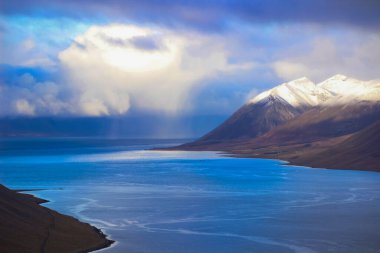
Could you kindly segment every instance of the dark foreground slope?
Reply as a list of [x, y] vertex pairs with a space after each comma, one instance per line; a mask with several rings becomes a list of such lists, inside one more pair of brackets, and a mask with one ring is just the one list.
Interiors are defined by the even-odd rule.
[[90, 225], [79, 221], [71, 217], [59, 213], [39, 205], [45, 201], [34, 197], [30, 195], [18, 193], [0, 185], [0, 252], [5, 253], [13, 253], [52, 252], [56, 253], [81, 252], [87, 252], [109, 246], [113, 242], [106, 239], [106, 237], [101, 231]]

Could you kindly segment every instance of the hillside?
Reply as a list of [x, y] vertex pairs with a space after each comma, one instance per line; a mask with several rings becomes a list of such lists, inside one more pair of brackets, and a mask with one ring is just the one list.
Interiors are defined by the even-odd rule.
[[300, 115], [331, 96], [329, 92], [323, 89], [318, 88], [313, 82], [306, 78], [301, 78], [290, 82], [282, 84], [270, 90], [263, 92], [249, 101], [244, 105], [228, 119], [218, 127], [198, 140], [194, 145], [209, 145], [225, 141], [238, 140], [245, 140], [254, 138], [263, 134], [271, 130]]
[[30, 195], [18, 193], [0, 185], [0, 252], [5, 253], [30, 253], [41, 252], [50, 253], [87, 252], [109, 246], [112, 242], [108, 240], [99, 230], [89, 224], [83, 223], [71, 217], [59, 213], [39, 205], [45, 201], [34, 197]]
[[362, 169], [367, 170], [380, 170], [380, 159], [378, 153], [379, 122], [380, 114], [380, 80], [363, 81], [341, 75], [336, 75], [316, 85], [307, 79], [303, 78], [282, 84], [260, 94], [252, 99], [225, 122], [214, 130], [194, 142], [182, 145], [173, 149], [192, 150], [207, 150], [222, 151], [245, 157], [263, 157], [287, 160], [295, 164], [317, 167]]
[[316, 85], [307, 78], [302, 78], [277, 86], [254, 97], [221, 125], [195, 142], [183, 146], [189, 148], [224, 144], [229, 145], [233, 142], [249, 142], [253, 145], [260, 146], [281, 145], [308, 142], [341, 136], [358, 131], [373, 123], [380, 118], [380, 81], [376, 80], [368, 81], [362, 81], [341, 75], [336, 75]]
[[367, 170], [380, 171], [380, 120], [366, 128], [354, 134], [345, 140], [339, 143], [325, 149], [326, 150], [315, 152], [309, 152], [290, 161], [299, 164], [303, 164], [315, 167], [342, 168], [346, 168]]
[[285, 145], [310, 142], [351, 134], [361, 130], [380, 119], [380, 102], [368, 102], [362, 101], [353, 104], [322, 107], [314, 108], [276, 128], [253, 140], [252, 139], [251, 145], [258, 146]]
[[323, 140], [309, 143], [263, 147], [261, 148], [251, 146], [247, 143], [241, 143], [225, 149], [225, 151], [239, 157], [259, 157], [279, 159], [288, 161], [292, 164], [306, 166], [322, 168], [347, 169], [376, 171], [380, 171], [380, 119], [378, 121], [364, 129], [353, 134]]
[[285, 101], [279, 100], [271, 97], [261, 103], [249, 104], [244, 106], [235, 113], [225, 122], [220, 126], [199, 140], [199, 142], [210, 143], [224, 140], [253, 138], [265, 133], [270, 130], [299, 115], [303, 112], [303, 109], [293, 107]]

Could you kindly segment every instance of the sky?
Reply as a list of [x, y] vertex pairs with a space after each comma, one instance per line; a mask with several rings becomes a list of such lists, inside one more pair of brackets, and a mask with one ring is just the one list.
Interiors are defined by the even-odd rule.
[[136, 1], [68, 0], [0, 1], [0, 117], [131, 117], [152, 115], [170, 118], [219, 116], [225, 118], [256, 94], [284, 82], [305, 76], [317, 83], [338, 73], [364, 80], [380, 79], [380, 0], [323, 0], [315, 1], [293, 0], [217, 0], [204, 1], [144, 0]]

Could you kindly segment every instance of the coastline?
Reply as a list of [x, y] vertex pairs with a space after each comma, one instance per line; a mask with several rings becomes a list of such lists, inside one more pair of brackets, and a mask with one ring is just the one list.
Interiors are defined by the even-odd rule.
[[87, 223], [82, 222], [73, 217], [59, 213], [46, 207], [39, 205], [49, 201], [42, 199], [28, 193], [20, 193], [16, 190], [12, 190], [0, 184], [0, 237], [3, 241], [0, 245], [0, 252], [6, 253], [9, 252], [52, 252], [56, 253], [65, 252], [91, 252], [109, 247], [115, 242], [110, 240], [101, 230]]
[[376, 121], [365, 128], [356, 132], [348, 134], [336, 136], [314, 138], [310, 140], [297, 138], [290, 140], [283, 140], [281, 136], [274, 136], [272, 140], [259, 137], [252, 139], [234, 139], [232, 140], [224, 139], [209, 141], [201, 139], [174, 147], [167, 149], [168, 150], [207, 151], [219, 151], [227, 153], [235, 157], [254, 158], [261, 158], [278, 159], [287, 161], [289, 165], [305, 166], [315, 168], [350, 170], [371, 171], [380, 172], [380, 121]]
[[230, 151], [223, 151], [231, 156], [239, 158], [255, 158], [274, 159], [284, 161], [285, 165], [306, 167], [310, 168], [321, 169], [348, 170], [363, 171], [376, 172], [380, 172], [380, 166], [377, 161], [375, 162], [365, 160], [365, 157], [360, 157], [354, 156], [348, 157], [345, 155], [337, 154], [326, 152], [322, 152], [320, 153], [313, 150], [300, 151], [296, 150], [286, 150], [285, 151], [283, 147], [278, 154], [268, 154], [264, 152], [254, 153], [242, 153], [238, 151], [234, 150]]
[[251, 149], [239, 146], [223, 147], [223, 145], [209, 145], [191, 146], [186, 144], [175, 147], [165, 148], [156, 148], [152, 150], [183, 151], [207, 151], [222, 152], [224, 156], [239, 158], [252, 158], [273, 159], [283, 161], [284, 165], [308, 167], [310, 168], [321, 169], [350, 170], [361, 171], [380, 172], [380, 166], [379, 161], [376, 157], [374, 161], [357, 155], [349, 154], [334, 153], [333, 150], [327, 150], [324, 142], [318, 142], [306, 147], [304, 145], [306, 144], [297, 145], [281, 146]]

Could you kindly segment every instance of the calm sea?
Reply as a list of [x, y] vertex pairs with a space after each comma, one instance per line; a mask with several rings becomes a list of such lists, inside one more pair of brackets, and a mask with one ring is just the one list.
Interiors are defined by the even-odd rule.
[[0, 144], [0, 183], [15, 189], [39, 189], [33, 194], [51, 201], [46, 206], [90, 223], [100, 228], [118, 243], [101, 252], [152, 253], [260, 253], [271, 252], [275, 253], [296, 252], [304, 253], [325, 252], [359, 253], [380, 252], [380, 173], [336, 170], [314, 169], [284, 165], [281, 161], [274, 160], [229, 158], [213, 152], [180, 152], [148, 151], [152, 147], [176, 145], [184, 140], [136, 140], [73, 138], [63, 139], [38, 139], [1, 139]]

